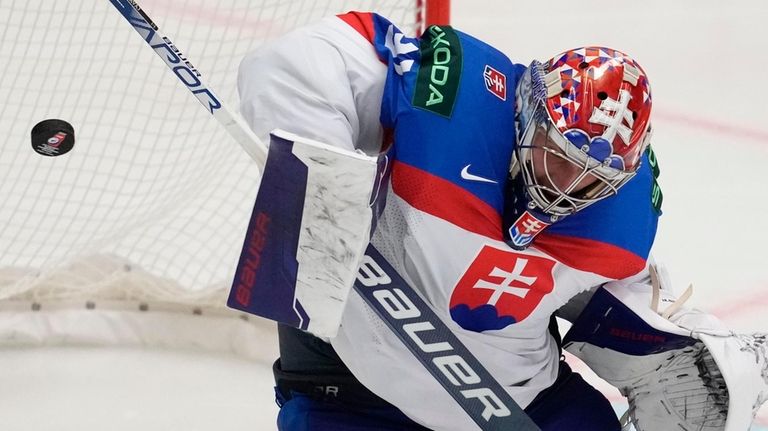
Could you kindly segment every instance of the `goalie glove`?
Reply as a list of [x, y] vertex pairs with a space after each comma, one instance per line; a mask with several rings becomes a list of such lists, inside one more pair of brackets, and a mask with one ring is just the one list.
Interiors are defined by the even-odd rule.
[[737, 335], [730, 331], [715, 317], [697, 310], [688, 310], [681, 307], [682, 303], [690, 294], [690, 289], [678, 300], [668, 289], [668, 278], [663, 271], [660, 278], [651, 267], [649, 280], [612, 282], [599, 289], [574, 324], [564, 341], [567, 350], [584, 361], [598, 375], [618, 388], [629, 400], [628, 416], [638, 431], [679, 431], [683, 430], [730, 431], [743, 431], [749, 428], [755, 414], [768, 395], [768, 348], [765, 335]]

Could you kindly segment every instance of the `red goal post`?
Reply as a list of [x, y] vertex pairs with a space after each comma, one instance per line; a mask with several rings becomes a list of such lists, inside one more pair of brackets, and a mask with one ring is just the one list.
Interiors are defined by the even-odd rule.
[[[420, 10], [424, 10], [425, 19], [424, 20], [426, 26], [431, 25], [446, 25], [450, 24], [450, 0], [417, 0], [417, 8]], [[423, 7], [420, 6], [423, 2]]]

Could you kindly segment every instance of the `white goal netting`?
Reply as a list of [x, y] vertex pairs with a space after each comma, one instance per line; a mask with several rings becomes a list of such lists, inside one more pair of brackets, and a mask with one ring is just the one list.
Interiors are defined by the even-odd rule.
[[[0, 318], [0, 345], [111, 341], [163, 342], [151, 312], [231, 318], [224, 305], [257, 189], [258, 172], [251, 160], [185, 89], [107, 0], [27, 0], [0, 2], [0, 130]], [[233, 109], [237, 109], [236, 72], [242, 55], [267, 40], [324, 16], [351, 10], [376, 10], [414, 33], [421, 26], [423, 13], [420, 0], [338, 1], [280, 0], [143, 0], [138, 3], [199, 70], [219, 97]], [[73, 124], [76, 142], [71, 152], [57, 157], [44, 157], [31, 149], [30, 131], [44, 119], [61, 119]], [[89, 320], [99, 310], [123, 313], [119, 320], [130, 327], [101, 334], [89, 333], [97, 325]], [[196, 332], [189, 322], [172, 330]], [[125, 313], [143, 317], [126, 319]]]

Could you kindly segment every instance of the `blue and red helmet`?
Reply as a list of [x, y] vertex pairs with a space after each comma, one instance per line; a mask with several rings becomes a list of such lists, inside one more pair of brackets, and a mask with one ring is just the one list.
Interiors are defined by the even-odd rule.
[[[512, 168], [513, 174], [522, 173], [530, 208], [555, 217], [565, 216], [612, 195], [636, 173], [650, 138], [651, 91], [645, 72], [635, 60], [620, 51], [602, 47], [584, 47], [563, 52], [544, 63], [534, 61], [520, 80], [517, 92], [519, 139]], [[558, 177], [567, 160], [567, 168], [576, 172], [564, 183]]]

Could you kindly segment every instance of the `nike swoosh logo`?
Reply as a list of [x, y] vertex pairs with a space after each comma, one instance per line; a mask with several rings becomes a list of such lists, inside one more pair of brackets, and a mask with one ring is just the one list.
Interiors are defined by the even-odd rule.
[[466, 180], [480, 182], [492, 183], [496, 184], [497, 181], [478, 176], [469, 173], [468, 170], [470, 168], [471, 164], [465, 166], [461, 171], [461, 178]]

